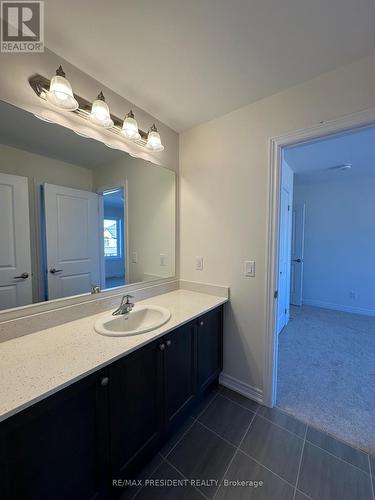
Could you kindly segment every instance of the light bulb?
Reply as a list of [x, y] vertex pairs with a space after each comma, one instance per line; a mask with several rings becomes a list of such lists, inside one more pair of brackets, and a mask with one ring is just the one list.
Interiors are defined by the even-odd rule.
[[78, 107], [78, 103], [74, 97], [71, 85], [69, 81], [65, 78], [65, 74], [61, 66], [57, 70], [55, 76], [51, 79], [49, 91], [47, 92], [46, 97], [47, 101], [59, 108], [69, 111], [75, 111]]
[[122, 133], [127, 139], [134, 140], [139, 140], [141, 137], [138, 130], [138, 126], [137, 122], [134, 117], [132, 110], [127, 114], [123, 123], [122, 129]]
[[113, 127], [113, 121], [110, 116], [109, 106], [106, 104], [104, 96], [101, 91], [96, 100], [93, 102], [91, 112], [89, 116], [89, 120], [96, 125], [107, 128]]
[[158, 152], [164, 150], [164, 146], [162, 145], [160, 135], [157, 130], [157, 129], [154, 123], [153, 126], [149, 129], [147, 139], [146, 148], [152, 151]]

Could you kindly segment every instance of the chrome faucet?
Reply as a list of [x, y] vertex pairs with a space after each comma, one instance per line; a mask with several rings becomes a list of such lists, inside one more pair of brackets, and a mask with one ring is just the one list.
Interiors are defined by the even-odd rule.
[[135, 304], [129, 301], [134, 297], [132, 296], [127, 294], [122, 297], [120, 305], [112, 314], [113, 316], [129, 314], [132, 310]]

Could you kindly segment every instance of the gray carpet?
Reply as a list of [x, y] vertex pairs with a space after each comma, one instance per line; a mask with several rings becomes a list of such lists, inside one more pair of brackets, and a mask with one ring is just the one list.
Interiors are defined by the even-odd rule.
[[375, 318], [329, 310], [308, 306], [292, 307], [291, 314], [292, 318], [279, 337], [279, 346], [277, 406], [296, 417], [316, 427], [325, 431], [339, 439], [375, 455]]

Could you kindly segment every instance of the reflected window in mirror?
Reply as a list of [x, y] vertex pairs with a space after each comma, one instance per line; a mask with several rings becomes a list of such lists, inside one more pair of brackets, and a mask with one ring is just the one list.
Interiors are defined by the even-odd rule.
[[104, 219], [104, 254], [106, 258], [121, 258], [122, 256], [120, 240], [121, 242], [121, 219]]

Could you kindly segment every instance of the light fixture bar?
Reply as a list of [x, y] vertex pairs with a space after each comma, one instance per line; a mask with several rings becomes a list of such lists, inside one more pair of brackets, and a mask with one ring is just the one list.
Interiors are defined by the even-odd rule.
[[[37, 96], [47, 102], [46, 96], [50, 86], [50, 80], [38, 74], [37, 74], [29, 78], [29, 84]], [[93, 104], [75, 93], [73, 94], [78, 104], [78, 108], [72, 112], [89, 121], [89, 118]], [[123, 138], [122, 127], [124, 121], [111, 113], [111, 117], [114, 123], [113, 127], [105, 129]], [[147, 142], [148, 133], [138, 128], [140, 138], [133, 141], [132, 142], [140, 146], [145, 147]]]

